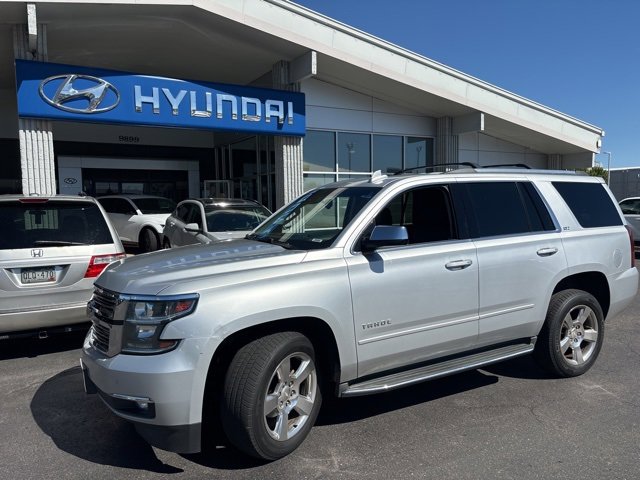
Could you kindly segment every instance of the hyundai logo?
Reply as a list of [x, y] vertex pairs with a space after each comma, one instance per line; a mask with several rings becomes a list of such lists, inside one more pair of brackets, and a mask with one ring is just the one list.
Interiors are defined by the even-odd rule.
[[66, 178], [64, 178], [64, 183], [67, 184], [71, 185], [77, 183], [78, 180], [76, 178], [68, 177]]
[[[39, 89], [40, 96], [50, 105], [66, 112], [87, 114], [102, 113], [113, 109], [119, 104], [120, 95], [117, 89], [110, 83], [105, 80], [93, 76], [77, 74], [68, 74], [48, 77], [41, 82]], [[52, 82], [57, 87], [53, 95], [48, 95], [53, 90], [50, 88], [45, 91], [45, 87]]]
[[31, 252], [31, 256], [35, 258], [39, 257], [43, 257], [43, 249], [32, 249]]

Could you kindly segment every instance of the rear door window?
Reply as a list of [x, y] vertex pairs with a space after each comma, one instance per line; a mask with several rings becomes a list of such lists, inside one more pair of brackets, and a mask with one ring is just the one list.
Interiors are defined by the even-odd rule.
[[563, 198], [581, 226], [585, 228], [589, 228], [622, 225], [622, 220], [611, 198], [605, 189], [604, 185], [600, 183], [566, 182], [553, 182], [553, 185]]
[[113, 242], [108, 226], [98, 206], [92, 202], [50, 200], [42, 203], [0, 202], [0, 224], [6, 229], [0, 237], [0, 249], [14, 249], [53, 246], [108, 244]]
[[556, 229], [555, 225], [544, 203], [541, 199], [536, 189], [528, 182], [479, 182], [465, 184], [466, 189], [471, 235], [476, 238], [522, 234], [536, 232], [552, 231]]

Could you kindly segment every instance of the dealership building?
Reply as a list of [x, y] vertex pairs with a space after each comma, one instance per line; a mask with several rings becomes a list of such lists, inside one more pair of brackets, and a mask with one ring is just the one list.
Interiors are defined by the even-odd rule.
[[341, 179], [367, 178], [378, 169], [387, 174], [409, 168], [464, 162], [476, 164], [524, 164], [534, 168], [571, 169], [590, 167], [600, 146], [604, 130], [522, 97], [285, 0], [177, 0], [45, 1], [36, 2], [0, 1], [0, 151], [2, 155], [0, 193], [47, 194], [84, 192], [93, 195], [122, 192], [157, 194], [179, 200], [189, 197], [222, 196], [255, 199], [273, 210], [313, 187]]

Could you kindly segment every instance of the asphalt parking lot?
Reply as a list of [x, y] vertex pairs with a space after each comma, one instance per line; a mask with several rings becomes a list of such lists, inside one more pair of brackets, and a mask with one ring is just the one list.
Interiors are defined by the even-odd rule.
[[146, 444], [128, 423], [112, 415], [96, 396], [85, 396], [78, 361], [82, 336], [76, 334], [39, 341], [16, 341], [0, 343], [0, 479], [112, 479], [116, 478], [237, 479], [286, 478], [309, 479], [339, 478], [530, 479], [637, 479], [640, 460], [640, 327], [637, 314], [640, 304], [639, 296], [624, 314], [608, 321], [604, 346], [595, 367], [582, 377], [561, 380], [550, 378], [528, 357], [386, 394], [341, 400], [322, 412], [307, 441], [293, 455], [272, 463], [254, 462], [223, 446], [204, 454], [184, 456], [155, 449]]

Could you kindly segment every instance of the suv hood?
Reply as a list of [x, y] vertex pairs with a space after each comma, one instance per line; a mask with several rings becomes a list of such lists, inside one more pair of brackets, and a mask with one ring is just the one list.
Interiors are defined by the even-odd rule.
[[143, 295], [156, 295], [174, 284], [219, 274], [246, 271], [262, 268], [300, 263], [306, 255], [305, 251], [284, 249], [280, 246], [249, 240], [241, 239], [237, 240], [216, 242], [206, 245], [197, 245], [173, 248], [127, 258], [112, 264], [103, 272], [95, 283], [102, 288], [120, 293]]

